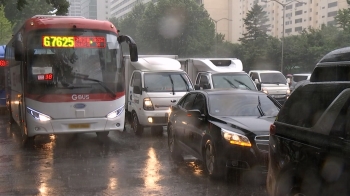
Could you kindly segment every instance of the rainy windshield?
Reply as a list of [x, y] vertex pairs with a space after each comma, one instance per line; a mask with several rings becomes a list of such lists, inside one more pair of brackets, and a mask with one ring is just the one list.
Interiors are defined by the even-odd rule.
[[281, 84], [285, 84], [287, 83], [286, 78], [282, 75], [284, 74], [279, 73], [275, 73], [271, 72], [272, 73], [260, 73], [261, 81], [262, 83], [271, 84], [277, 84], [275, 83]]
[[149, 92], [173, 92], [171, 91], [178, 92], [184, 92], [193, 90], [193, 88], [186, 74], [182, 73], [172, 73], [168, 72], [170, 73], [145, 73], [144, 80], [144, 85], [148, 93]]
[[[33, 94], [43, 94], [48, 93], [52, 94], [71, 93], [113, 93], [122, 92], [124, 88], [123, 67], [121, 63], [121, 56], [120, 47], [116, 35], [101, 32], [87, 31], [61, 31], [57, 30], [53, 31], [46, 30], [29, 34], [28, 45], [27, 60], [28, 64], [27, 68], [28, 82], [29, 88], [27, 88], [28, 93]], [[73, 47], [73, 39], [75, 43]], [[72, 44], [71, 48], [68, 44]], [[64, 47], [66, 43], [67, 47]]]
[[238, 88], [243, 89], [254, 90], [256, 89], [251, 79], [247, 74], [227, 73], [225, 74], [214, 74], [212, 75], [213, 85], [215, 89], [220, 88]]
[[[209, 112], [216, 116], [256, 116], [258, 117], [263, 115], [270, 116], [275, 116], [279, 113], [279, 109], [273, 101], [265, 95], [247, 94], [243, 94], [225, 95], [209, 95]], [[262, 113], [258, 110], [261, 109]]]

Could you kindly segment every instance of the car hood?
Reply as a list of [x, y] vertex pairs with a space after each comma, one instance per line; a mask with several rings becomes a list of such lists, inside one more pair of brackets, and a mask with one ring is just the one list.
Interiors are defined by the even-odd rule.
[[255, 116], [249, 117], [234, 117], [228, 116], [226, 117], [214, 117], [216, 118], [227, 123], [229, 126], [233, 127], [237, 127], [244, 130], [251, 132], [252, 132], [256, 135], [258, 135], [269, 134], [270, 126], [274, 122], [275, 118], [276, 117], [253, 117]]

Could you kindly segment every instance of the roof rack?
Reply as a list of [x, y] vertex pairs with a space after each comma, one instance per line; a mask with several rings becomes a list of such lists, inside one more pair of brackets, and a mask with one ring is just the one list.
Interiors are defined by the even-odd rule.
[[36, 15], [31, 18], [81, 18], [86, 19], [85, 17], [81, 16], [64, 16], [58, 15], [60, 16], [52, 15]]

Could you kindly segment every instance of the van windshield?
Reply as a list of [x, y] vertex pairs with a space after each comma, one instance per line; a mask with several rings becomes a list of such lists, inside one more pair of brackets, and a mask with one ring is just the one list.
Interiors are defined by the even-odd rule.
[[147, 92], [173, 92], [171, 91], [178, 92], [184, 92], [193, 90], [193, 88], [188, 77], [185, 73], [174, 73], [168, 72], [166, 73], [163, 72], [159, 73], [145, 73], [144, 80], [145, 87]]
[[271, 84], [285, 84], [287, 83], [286, 79], [283, 75], [282, 73], [270, 72], [272, 73], [262, 73], [260, 74], [261, 80], [262, 83]]
[[236, 88], [252, 90], [257, 90], [251, 79], [247, 74], [235, 73], [225, 73], [223, 74], [216, 74], [212, 75], [213, 85], [213, 86], [215, 89], [222, 88]]

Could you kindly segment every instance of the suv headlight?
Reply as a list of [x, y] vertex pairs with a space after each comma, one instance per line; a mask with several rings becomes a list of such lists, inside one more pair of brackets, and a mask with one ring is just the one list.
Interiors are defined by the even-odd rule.
[[150, 98], [144, 98], [143, 102], [143, 106], [144, 110], [154, 110], [153, 104]]
[[39, 112], [31, 108], [27, 107], [27, 112], [37, 120], [41, 121], [43, 122], [48, 121], [52, 119], [51, 117], [45, 114]]
[[123, 112], [124, 108], [125, 105], [122, 105], [121, 107], [109, 113], [107, 116], [108, 119], [112, 119], [117, 117], [118, 116]]
[[251, 147], [251, 144], [249, 140], [246, 136], [226, 130], [227, 129], [221, 129], [221, 133], [224, 138], [231, 144], [233, 144], [243, 146]]
[[291, 92], [289, 88], [286, 93], [288, 94], [286, 95], [290, 95], [290, 91]]

